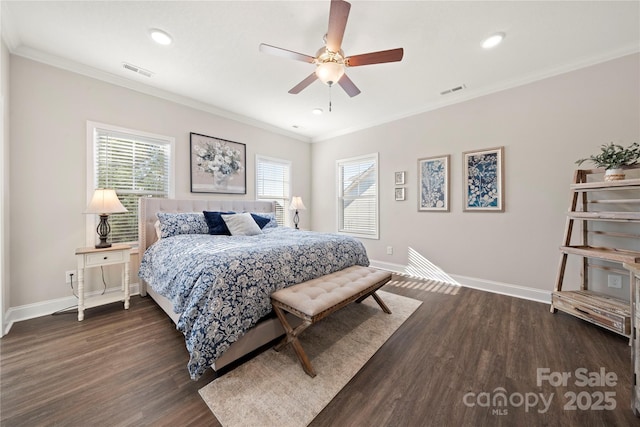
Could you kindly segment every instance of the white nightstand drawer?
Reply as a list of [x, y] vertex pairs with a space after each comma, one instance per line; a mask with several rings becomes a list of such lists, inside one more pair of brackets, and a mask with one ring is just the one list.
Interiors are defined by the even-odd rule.
[[104, 265], [110, 263], [121, 263], [124, 259], [124, 255], [122, 251], [115, 251], [111, 252], [106, 252], [91, 254], [86, 254], [85, 258], [85, 262], [87, 267], [97, 265]]

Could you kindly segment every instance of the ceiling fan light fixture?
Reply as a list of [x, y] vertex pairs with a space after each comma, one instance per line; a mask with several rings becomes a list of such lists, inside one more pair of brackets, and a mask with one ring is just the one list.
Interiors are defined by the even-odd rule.
[[318, 64], [315, 72], [319, 80], [325, 84], [331, 86], [339, 81], [344, 74], [344, 65], [337, 62], [329, 61]]
[[481, 46], [485, 49], [490, 49], [498, 45], [502, 42], [505, 37], [505, 33], [501, 32], [499, 32], [490, 36], [483, 41]]
[[153, 28], [149, 31], [151, 38], [157, 43], [161, 45], [168, 45], [172, 44], [173, 40], [171, 36], [166, 32], [162, 30]]
[[[323, 39], [325, 45], [318, 50], [315, 57], [293, 51], [262, 43], [259, 46], [259, 50], [262, 52], [317, 65], [315, 71], [287, 92], [294, 95], [299, 93], [317, 80], [331, 87], [336, 83], [346, 92], [349, 97], [353, 97], [361, 93], [361, 92], [345, 73], [345, 67], [355, 67], [364, 65], [377, 64], [402, 61], [405, 49], [401, 48], [366, 53], [347, 57], [341, 47], [351, 6], [349, 2], [342, 0], [331, 0], [330, 5], [328, 30]], [[331, 113], [331, 100], [328, 107]]]

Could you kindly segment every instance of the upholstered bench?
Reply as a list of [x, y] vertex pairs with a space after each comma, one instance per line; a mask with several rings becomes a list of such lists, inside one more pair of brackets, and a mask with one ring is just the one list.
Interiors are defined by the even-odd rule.
[[[373, 297], [385, 313], [391, 314], [390, 310], [375, 292], [391, 279], [391, 273], [369, 267], [354, 266], [286, 288], [274, 292], [271, 296], [272, 305], [287, 334], [274, 349], [278, 352], [288, 344], [292, 345], [306, 373], [312, 377], [317, 376], [311, 364], [298, 339], [301, 332], [311, 325], [353, 302], [360, 302], [369, 296]], [[286, 320], [285, 311], [301, 319], [302, 323], [294, 329]]]

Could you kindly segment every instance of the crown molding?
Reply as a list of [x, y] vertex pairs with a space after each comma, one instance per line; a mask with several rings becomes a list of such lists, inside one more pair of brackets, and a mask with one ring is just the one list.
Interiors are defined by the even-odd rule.
[[467, 88], [463, 91], [440, 102], [430, 104], [420, 108], [397, 114], [375, 122], [371, 122], [333, 132], [327, 133], [311, 139], [312, 143], [328, 140], [406, 118], [414, 116], [495, 93], [522, 86], [542, 80], [585, 68], [640, 52], [640, 44], [634, 43], [598, 56], [586, 57], [558, 67], [554, 67], [535, 72], [519, 78], [502, 82], [498, 84], [481, 89]]
[[21, 45], [19, 36], [11, 24], [6, 7], [2, 4], [1, 30], [2, 36], [11, 54], [19, 56], [116, 85], [235, 121], [307, 143], [321, 142], [428, 112], [488, 95], [528, 84], [640, 52], [640, 44], [634, 43], [598, 56], [585, 57], [558, 67], [553, 67], [535, 72], [519, 78], [502, 82], [492, 86], [481, 89], [466, 88], [466, 90], [449, 97], [441, 101], [372, 121], [313, 137], [306, 137], [279, 127], [238, 114], [183, 96], [122, 77], [76, 62]]
[[310, 143], [311, 139], [269, 124], [238, 114], [183, 96], [122, 77], [73, 61], [43, 52], [39, 50], [23, 46], [12, 47], [7, 44], [11, 54], [82, 75], [122, 87], [202, 111], [244, 124], [288, 137], [303, 142]]

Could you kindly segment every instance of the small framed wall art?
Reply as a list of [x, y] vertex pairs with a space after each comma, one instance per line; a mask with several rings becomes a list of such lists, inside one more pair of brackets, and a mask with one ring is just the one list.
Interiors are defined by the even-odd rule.
[[246, 148], [245, 144], [190, 132], [190, 139], [191, 189], [191, 193], [217, 193], [246, 194]]
[[463, 211], [483, 211], [504, 212], [504, 166], [503, 162], [504, 152], [504, 147], [497, 147], [488, 149], [474, 151], [470, 151], [463, 153], [464, 186], [463, 190], [464, 200]]
[[418, 211], [438, 211], [449, 212], [449, 167], [450, 155], [444, 155], [433, 157], [423, 158], [418, 160], [418, 177], [419, 181], [418, 186]]
[[395, 200], [398, 201], [404, 201], [405, 199], [405, 188], [403, 187], [399, 188], [395, 188]]
[[404, 185], [405, 183], [405, 171], [401, 171], [399, 172], [395, 172], [395, 185]]

